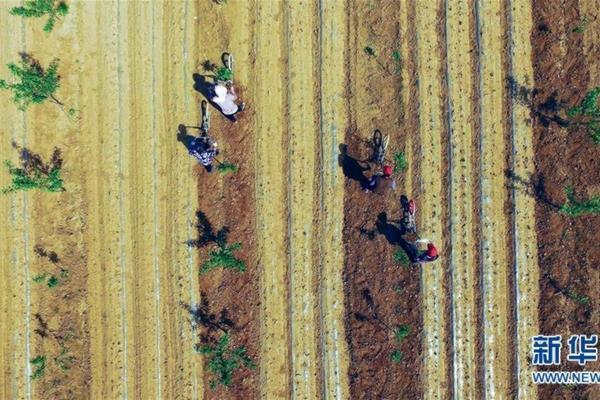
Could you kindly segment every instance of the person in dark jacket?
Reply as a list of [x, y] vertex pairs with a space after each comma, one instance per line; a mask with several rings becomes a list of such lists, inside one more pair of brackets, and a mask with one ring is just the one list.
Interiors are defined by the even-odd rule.
[[217, 147], [217, 143], [207, 136], [203, 136], [194, 138], [191, 142], [188, 149], [190, 155], [197, 159], [199, 163], [205, 167], [206, 171], [210, 173], [212, 170], [212, 164], [216, 155], [218, 155], [219, 152]]

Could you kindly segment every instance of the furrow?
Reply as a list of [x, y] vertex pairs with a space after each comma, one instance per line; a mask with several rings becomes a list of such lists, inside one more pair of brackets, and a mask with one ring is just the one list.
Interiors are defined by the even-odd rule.
[[[183, 75], [183, 102], [185, 106], [184, 117], [186, 121], [200, 121], [199, 111], [193, 100], [193, 86], [192, 73], [195, 69], [195, 56], [192, 54], [197, 47], [197, 25], [194, 20], [197, 10], [196, 2], [185, 0], [183, 51], [182, 69]], [[184, 379], [189, 380], [190, 388], [190, 398], [195, 400], [204, 398], [202, 388], [203, 366], [202, 359], [193, 352], [196, 342], [195, 332], [190, 329], [189, 318], [183, 318], [182, 327], [187, 346], [183, 351], [191, 353], [190, 359], [186, 358], [186, 366], [189, 366], [189, 371], [184, 375]], [[198, 304], [200, 300], [200, 294], [197, 276], [197, 252], [190, 246], [186, 247], [185, 262], [182, 266], [181, 276], [182, 284], [182, 302], [190, 304]], [[189, 166], [189, 159], [186, 163], [187, 174], [183, 174], [183, 180], [187, 189], [183, 197], [185, 201], [185, 209], [181, 211], [186, 215], [185, 222], [187, 228], [186, 235], [186, 241], [193, 237], [194, 215], [198, 208], [197, 189], [197, 180]]]
[[[531, 345], [531, 338], [539, 333], [538, 314], [539, 290], [539, 269], [537, 251], [537, 237], [535, 229], [535, 199], [518, 190], [513, 190], [514, 225], [513, 230], [515, 256], [516, 308], [517, 321], [516, 350], [518, 397], [521, 400], [537, 399], [537, 387], [533, 384], [531, 376], [532, 368], [529, 360]], [[510, 57], [511, 61], [510, 74], [518, 84], [530, 87], [534, 84], [530, 35], [532, 27], [532, 11], [530, 2], [510, 0]], [[526, 105], [513, 100], [511, 104], [512, 112], [512, 171], [517, 176], [530, 176], [534, 173], [533, 132], [530, 116], [530, 111]]]
[[[26, 293], [27, 278], [26, 249], [24, 242], [25, 230], [26, 197], [20, 192], [0, 197], [0, 232], [1, 236], [0, 279], [2, 283], [0, 298], [0, 316], [3, 323], [0, 323], [0, 361], [2, 361], [3, 369], [0, 380], [0, 398], [29, 398], [28, 391], [29, 382], [26, 323], [24, 317], [28, 316]], [[10, 160], [17, 164], [18, 152], [11, 146], [12, 142], [21, 143], [26, 133], [24, 129], [24, 114], [16, 109], [16, 105], [12, 103], [10, 93], [3, 91], [0, 95], [0, 108], [4, 121], [0, 136], [1, 161]], [[12, 61], [17, 62], [18, 52], [23, 50], [24, 41], [21, 32], [23, 25], [22, 19], [10, 15], [3, 11], [0, 15], [0, 30], [5, 38], [13, 39], [0, 42], [0, 55], [3, 61], [1, 66], [2, 78], [6, 80], [7, 70], [4, 64]], [[0, 185], [4, 187], [10, 183], [10, 177], [2, 167]], [[20, 5], [20, 1], [7, 1], [2, 4], [7, 9]]]
[[476, 162], [472, 148], [474, 141], [473, 123], [474, 119], [471, 103], [473, 95], [473, 52], [467, 50], [473, 48], [470, 36], [472, 26], [471, 11], [472, 3], [466, 0], [446, 2], [447, 63], [450, 151], [450, 172], [451, 212], [450, 216], [451, 230], [451, 239], [450, 266], [452, 274], [454, 361], [454, 399], [473, 399], [478, 397], [477, 348], [477, 302], [475, 290], [477, 285], [477, 267], [473, 245], [475, 241], [474, 233], [476, 220], [474, 209], [474, 171]]
[[288, 335], [288, 316], [287, 249], [286, 158], [283, 151], [286, 140], [284, 76], [285, 70], [282, 61], [284, 57], [283, 4], [279, 2], [256, 2], [256, 64], [261, 67], [257, 69], [254, 91], [255, 113], [256, 157], [258, 161], [256, 165], [256, 205], [261, 298], [261, 397], [266, 399], [286, 397], [290, 391]]
[[318, 129], [316, 120], [315, 53], [315, 31], [310, 28], [316, 26], [315, 7], [315, 0], [305, 0], [287, 3], [286, 11], [288, 34], [288, 86], [287, 90], [289, 109], [289, 188], [288, 192], [289, 216], [290, 320], [291, 360], [291, 395], [293, 399], [317, 399], [318, 387], [317, 383], [318, 360], [316, 320], [317, 301], [315, 287], [315, 266], [313, 262], [314, 212], [315, 183], [316, 155], [318, 136]]
[[127, 3], [122, 7], [121, 20], [123, 34], [121, 48], [124, 56], [120, 65], [123, 70], [123, 79], [120, 89], [123, 93], [122, 113], [125, 117], [123, 121], [123, 177], [125, 253], [127, 257], [125, 261], [126, 320], [128, 341], [127, 366], [130, 375], [127, 383], [129, 395], [139, 398], [153, 398], [158, 396], [157, 376], [161, 372], [156, 360], [160, 357], [156, 344], [158, 325], [157, 320], [156, 277], [154, 267], [155, 260], [154, 231], [156, 223], [153, 204], [154, 193], [153, 174], [153, 149], [156, 145], [153, 129], [153, 116], [156, 111], [153, 107], [153, 99], [152, 28], [152, 3]]
[[[183, 146], [176, 140], [177, 126], [184, 121], [188, 98], [193, 92], [192, 85], [186, 85], [186, 74], [192, 75], [185, 59], [186, 29], [186, 3], [158, 4], [154, 11], [155, 36], [153, 49], [155, 66], [154, 70], [155, 126], [157, 144], [155, 158], [156, 210], [158, 214], [156, 230], [158, 287], [160, 299], [157, 303], [160, 327], [157, 331], [162, 338], [160, 342], [161, 366], [161, 389], [163, 398], [197, 398], [197, 380], [199, 376], [196, 366], [202, 358], [193, 350], [195, 341], [187, 313], [180, 303], [188, 304], [193, 303], [190, 291], [196, 291], [196, 271], [189, 277], [189, 261], [187, 241], [193, 236], [188, 230], [192, 224], [189, 215], [194, 215], [194, 209], [187, 214], [190, 192], [196, 188], [195, 179], [182, 179], [182, 174], [190, 168], [190, 161]], [[173, 30], [172, 21], [185, 21], [183, 26]], [[195, 120], [197, 115], [190, 116], [190, 120]]]
[[320, 141], [321, 163], [320, 224], [319, 228], [321, 263], [319, 267], [320, 285], [321, 331], [321, 346], [323, 369], [323, 398], [348, 399], [350, 395], [348, 375], [349, 357], [344, 324], [344, 292], [343, 277], [344, 261], [343, 238], [344, 182], [342, 172], [338, 166], [339, 144], [344, 143], [348, 120], [346, 104], [346, 80], [347, 72], [343, 61], [346, 57], [347, 47], [347, 25], [346, 2], [335, 0], [320, 0], [320, 71], [321, 75], [320, 84]]
[[504, 10], [501, 2], [489, 2], [478, 0], [478, 17], [480, 48], [479, 53], [480, 66], [479, 70], [481, 111], [480, 119], [481, 131], [481, 228], [482, 232], [481, 251], [483, 282], [483, 325], [484, 347], [484, 386], [486, 399], [504, 399], [510, 397], [510, 384], [511, 376], [509, 346], [510, 333], [509, 328], [511, 315], [510, 306], [511, 289], [509, 284], [510, 264], [510, 244], [505, 233], [509, 233], [509, 222], [505, 212], [505, 205], [508, 199], [507, 182], [504, 172], [507, 152], [504, 100], [507, 94], [505, 89], [506, 75], [504, 68], [503, 53], [505, 49], [504, 31], [506, 27], [503, 23], [499, 23], [499, 16], [503, 15]]
[[[118, 122], [119, 106], [117, 24], [117, 3], [80, 3], [80, 15], [87, 15], [79, 20], [79, 31], [82, 66], [81, 73], [84, 77], [97, 76], [103, 79], [80, 79], [79, 96], [81, 104], [80, 115], [80, 126], [83, 142], [82, 146], [88, 156], [88, 177], [82, 188], [85, 203], [89, 205], [88, 216], [88, 228], [85, 239], [88, 247], [88, 297], [90, 336], [90, 367], [93, 372], [89, 390], [91, 398], [118, 398], [124, 395], [124, 365], [122, 356], [124, 349], [120, 272], [121, 260], [120, 220], [119, 215], [119, 126]], [[116, 101], [105, 101], [112, 98]]]
[[[441, 47], [440, 35], [437, 31], [442, 2], [421, 1], [416, 6], [416, 17], [418, 53], [417, 58], [417, 69], [419, 80], [419, 130], [421, 155], [421, 191], [419, 221], [420, 232], [435, 243], [444, 252], [442, 211], [444, 195], [442, 186], [443, 174], [442, 136], [444, 128], [442, 76], [442, 67], [439, 55]], [[447, 306], [447, 288], [444, 281], [444, 261], [431, 264], [422, 269], [423, 323], [424, 334], [423, 363], [424, 399], [449, 399], [448, 365], [447, 320], [445, 313]]]

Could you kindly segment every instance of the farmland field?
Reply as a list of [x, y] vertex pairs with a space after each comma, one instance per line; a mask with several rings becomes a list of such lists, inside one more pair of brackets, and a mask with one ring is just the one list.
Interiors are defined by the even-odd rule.
[[[51, 32], [43, 32], [44, 18], [21, 18], [8, 12], [22, 1], [0, 0], [0, 79], [10, 79], [6, 66], [25, 52], [46, 65], [58, 58], [60, 106], [47, 102], [19, 111], [6, 90], [0, 91], [0, 159], [17, 163], [25, 152], [49, 160], [55, 150], [62, 161], [63, 192], [19, 191], [0, 196], [0, 399], [522, 399], [600, 399], [600, 385], [535, 385], [531, 379], [533, 335], [600, 334], [600, 238], [598, 214], [570, 217], [558, 211], [570, 186], [579, 200], [600, 196], [600, 150], [581, 125], [567, 121], [566, 112], [600, 84], [600, 2], [596, 0], [272, 0], [72, 1]], [[208, 173], [187, 152], [180, 127], [200, 124], [203, 81], [225, 51], [234, 55], [234, 87], [247, 106], [232, 123], [210, 104], [210, 134], [219, 143], [219, 158], [238, 167], [232, 174]], [[401, 193], [416, 200], [418, 234], [433, 241], [441, 254], [438, 260], [425, 264], [401, 264], [396, 235]], [[394, 173], [396, 189], [382, 194], [362, 191], [363, 166], [372, 153], [369, 143], [375, 128], [390, 136], [387, 159], [402, 151], [406, 167]], [[243, 346], [256, 367], [236, 369], [230, 386], [216, 385], [208, 358], [195, 348], [228, 331], [232, 347]], [[223, 236], [228, 244], [241, 244], [235, 255], [245, 263], [245, 272], [219, 268], [198, 274]], [[200, 304], [214, 319], [192, 329], [192, 311]], [[0, 187], [10, 184], [10, 174], [0, 170]], [[600, 361], [588, 363], [585, 370], [600, 371]], [[574, 363], [555, 370], [582, 370]]]

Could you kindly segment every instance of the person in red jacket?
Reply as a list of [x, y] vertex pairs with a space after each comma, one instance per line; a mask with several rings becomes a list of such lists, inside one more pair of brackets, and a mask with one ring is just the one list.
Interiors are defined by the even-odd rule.
[[373, 192], [378, 194], [382, 194], [390, 189], [395, 190], [396, 187], [395, 182], [392, 178], [392, 167], [385, 165], [383, 169], [382, 173], [378, 172], [373, 175], [364, 185], [364, 191], [368, 193], [369, 192]]
[[427, 243], [427, 249], [421, 252], [418, 257], [417, 260], [418, 263], [426, 263], [434, 261], [438, 259], [439, 255], [437, 250], [433, 243], [427, 239], [420, 239], [416, 241], [416, 244], [423, 243]]

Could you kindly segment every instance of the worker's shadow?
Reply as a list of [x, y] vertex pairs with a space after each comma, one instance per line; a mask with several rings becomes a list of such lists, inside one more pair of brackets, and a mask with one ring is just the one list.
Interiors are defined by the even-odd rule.
[[376, 223], [377, 232], [385, 237], [388, 242], [393, 245], [399, 245], [406, 253], [413, 263], [418, 257], [419, 252], [416, 245], [404, 239], [404, 234], [407, 233], [399, 223], [399, 221], [394, 221], [388, 220], [387, 213], [383, 212], [378, 215]]
[[194, 89], [202, 94], [211, 105], [217, 110], [225, 117], [232, 122], [236, 121], [235, 115], [228, 115], [224, 114], [219, 106], [211, 100], [216, 96], [215, 88], [216, 84], [214, 81], [210, 83], [209, 79], [214, 79], [213, 75], [203, 75], [196, 73], [193, 74], [194, 85]]
[[193, 141], [196, 137], [188, 134], [186, 126], [182, 124], [181, 123], [178, 127], [177, 140], [183, 144], [189, 152], [191, 145]]
[[348, 153], [348, 146], [345, 144], [340, 144], [339, 149], [338, 164], [342, 169], [344, 174], [348, 179], [357, 181], [360, 184], [361, 188], [365, 188], [368, 180], [364, 173], [366, 171], [370, 169], [368, 166], [363, 166], [360, 161], [352, 157]]

